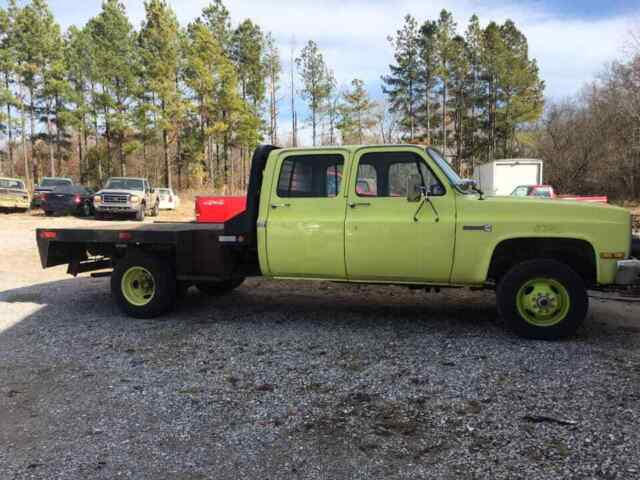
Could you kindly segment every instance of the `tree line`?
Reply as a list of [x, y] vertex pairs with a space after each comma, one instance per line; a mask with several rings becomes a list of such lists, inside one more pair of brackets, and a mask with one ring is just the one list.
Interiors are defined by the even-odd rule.
[[536, 61], [530, 58], [527, 39], [510, 19], [500, 25], [492, 21], [483, 29], [478, 16], [472, 16], [463, 34], [458, 34], [458, 26], [451, 12], [442, 9], [438, 19], [425, 21], [421, 24], [411, 15], [406, 16], [403, 27], [389, 39], [394, 48], [395, 63], [390, 66], [390, 73], [382, 77], [384, 91], [389, 97], [392, 111], [399, 113], [401, 126], [407, 139], [437, 146], [455, 160], [458, 169], [462, 160], [481, 162], [515, 155], [520, 149], [517, 135], [519, 127], [540, 119], [544, 108], [544, 83], [540, 78]]
[[546, 113], [542, 119], [522, 132], [522, 139], [528, 154], [545, 159], [546, 179], [562, 192], [589, 194], [594, 193], [605, 194], [616, 200], [638, 200], [640, 196], [640, 44], [638, 49], [628, 59], [614, 62], [604, 67], [598, 79], [585, 85], [582, 91], [572, 97], [549, 103]]
[[[290, 86], [283, 85], [283, 61], [273, 36], [249, 19], [234, 25], [223, 0], [213, 0], [194, 21], [182, 26], [166, 0], [146, 0], [143, 23], [134, 29], [120, 0], [105, 0], [99, 13], [81, 27], [72, 26], [63, 33], [45, 0], [30, 0], [22, 6], [11, 0], [0, 12], [0, 127], [5, 138], [0, 167], [6, 174], [23, 176], [32, 184], [45, 175], [73, 175], [83, 182], [99, 185], [109, 175], [141, 175], [159, 184], [181, 187], [208, 184], [218, 188], [244, 189], [252, 150], [260, 142], [297, 146], [303, 143], [298, 125], [297, 97], [305, 101], [312, 145], [327, 144], [418, 142], [439, 146], [459, 167], [463, 160], [483, 161], [522, 152], [522, 127], [537, 121], [542, 115], [544, 83], [540, 80], [536, 61], [530, 58], [526, 38], [511, 21], [483, 26], [475, 15], [461, 35], [451, 13], [443, 10], [438, 18], [420, 23], [409, 14], [402, 28], [389, 38], [394, 51], [394, 62], [382, 79], [383, 101], [373, 101], [363, 80], [356, 78], [341, 87], [315, 41], [308, 41], [298, 52], [292, 45]], [[283, 99], [289, 95], [291, 125], [282, 126]]]
[[[31, 0], [23, 7], [10, 0], [7, 9], [0, 9], [0, 62], [2, 115], [0, 121], [5, 138], [4, 169], [8, 174], [21, 174], [34, 184], [44, 175], [76, 174], [82, 182], [99, 184], [109, 175], [144, 175], [166, 185], [183, 186], [187, 178], [206, 179], [217, 186], [245, 179], [249, 152], [266, 134], [276, 141], [276, 111], [274, 105], [281, 67], [278, 51], [273, 38], [248, 19], [232, 27], [229, 12], [221, 0], [213, 0], [194, 21], [183, 28], [165, 0], [145, 1], [145, 18], [138, 29], [133, 28], [122, 3], [117, 0], [104, 0], [101, 11], [82, 27], [72, 26], [63, 34], [45, 0]], [[264, 104], [270, 104], [271, 124], [264, 126]]]

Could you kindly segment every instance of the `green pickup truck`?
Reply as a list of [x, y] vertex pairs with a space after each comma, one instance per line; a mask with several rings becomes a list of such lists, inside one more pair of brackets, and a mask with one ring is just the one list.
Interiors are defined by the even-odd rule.
[[121, 225], [103, 229], [39, 229], [36, 234], [43, 268], [67, 263], [69, 274], [97, 271], [94, 275], [110, 275], [113, 296], [124, 311], [133, 317], [155, 317], [173, 307], [176, 297], [192, 284], [205, 293], [218, 295], [239, 286], [246, 277], [259, 275], [281, 279], [309, 279], [342, 282], [400, 285], [416, 288], [468, 287], [496, 289], [499, 311], [508, 326], [520, 336], [550, 340], [572, 335], [584, 320], [588, 309], [588, 289], [632, 288], [640, 283], [640, 252], [632, 251], [631, 214], [623, 208], [570, 201], [551, 202], [535, 198], [485, 197], [472, 182], [460, 178], [436, 150], [411, 145], [308, 148], [258, 147], [253, 158], [245, 211], [222, 224], [160, 223], [130, 227]]

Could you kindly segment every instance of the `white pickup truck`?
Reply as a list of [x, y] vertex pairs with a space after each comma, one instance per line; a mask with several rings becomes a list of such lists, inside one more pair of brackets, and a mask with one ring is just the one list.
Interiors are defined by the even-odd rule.
[[143, 221], [146, 213], [152, 216], [157, 216], [159, 213], [159, 198], [155, 189], [151, 187], [147, 179], [142, 178], [120, 177], [112, 177], [107, 182], [104, 188], [96, 193], [93, 198], [93, 202], [95, 213], [95, 218], [99, 220], [108, 216], [123, 215], [134, 215], [136, 220]]

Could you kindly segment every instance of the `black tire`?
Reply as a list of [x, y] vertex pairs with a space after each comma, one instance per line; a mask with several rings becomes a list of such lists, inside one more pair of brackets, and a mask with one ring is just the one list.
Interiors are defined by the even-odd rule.
[[53, 211], [45, 210], [44, 212], [45, 216], [49, 217], [53, 216]]
[[245, 278], [236, 278], [218, 282], [202, 282], [196, 283], [196, 286], [199, 291], [207, 295], [212, 296], [220, 296], [230, 292], [241, 285], [244, 282]]
[[[168, 311], [174, 306], [176, 298], [176, 281], [173, 269], [167, 264], [166, 260], [157, 256], [138, 251], [131, 251], [117, 263], [111, 276], [111, 292], [121, 310], [126, 314], [135, 318], [154, 318]], [[154, 290], [146, 304], [138, 305], [130, 302], [123, 291], [124, 287], [123, 276], [136, 267], [144, 269], [152, 277]]]
[[141, 206], [135, 215], [135, 220], [138, 221], [144, 221], [145, 217], [145, 207], [146, 206], [142, 205]]
[[[519, 336], [532, 339], [549, 340], [561, 339], [574, 335], [583, 322], [587, 314], [589, 306], [589, 301], [584, 281], [575, 271], [568, 266], [555, 260], [546, 259], [524, 261], [511, 268], [500, 281], [497, 291], [498, 309], [508, 327]], [[518, 307], [518, 294], [526, 295], [526, 289], [521, 292], [528, 284], [536, 279], [548, 279], [558, 284], [564, 288], [568, 297], [566, 313], [559, 307], [558, 320], [550, 319], [550, 323], [546, 325], [542, 322], [533, 323], [525, 318]], [[535, 315], [529, 311], [523, 305], [524, 315]], [[564, 304], [561, 299], [555, 299], [556, 304], [560, 306]], [[543, 294], [538, 301], [549, 302]], [[562, 290], [552, 285], [552, 293]]]
[[94, 219], [97, 220], [104, 220], [105, 218], [104, 214], [100, 212], [96, 211], [95, 211], [94, 215]]
[[84, 203], [81, 209], [81, 216], [87, 217], [91, 215], [91, 208], [89, 204], [85, 203]]
[[156, 203], [153, 208], [151, 212], [151, 216], [156, 217], [159, 215], [159, 202], [156, 202]]

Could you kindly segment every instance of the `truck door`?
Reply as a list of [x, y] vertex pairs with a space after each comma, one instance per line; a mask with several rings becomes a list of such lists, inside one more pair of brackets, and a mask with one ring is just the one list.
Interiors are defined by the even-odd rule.
[[344, 188], [343, 170], [345, 163], [344, 153], [340, 151], [333, 152], [310, 153], [298, 152], [284, 155], [278, 158], [270, 198], [266, 228], [266, 248], [269, 271], [272, 276], [342, 279], [346, 277], [344, 257], [344, 241], [345, 195], [341, 194]]
[[[420, 149], [408, 147], [386, 148], [374, 147], [358, 151], [354, 159], [348, 197], [345, 230], [347, 277], [353, 280], [375, 280], [409, 282], [414, 281], [438, 283], [445, 283], [449, 281], [454, 249], [455, 221], [455, 195], [446, 179], [425, 152]], [[420, 175], [424, 187], [429, 188], [429, 202], [410, 202], [407, 198], [407, 181], [411, 175]]]

